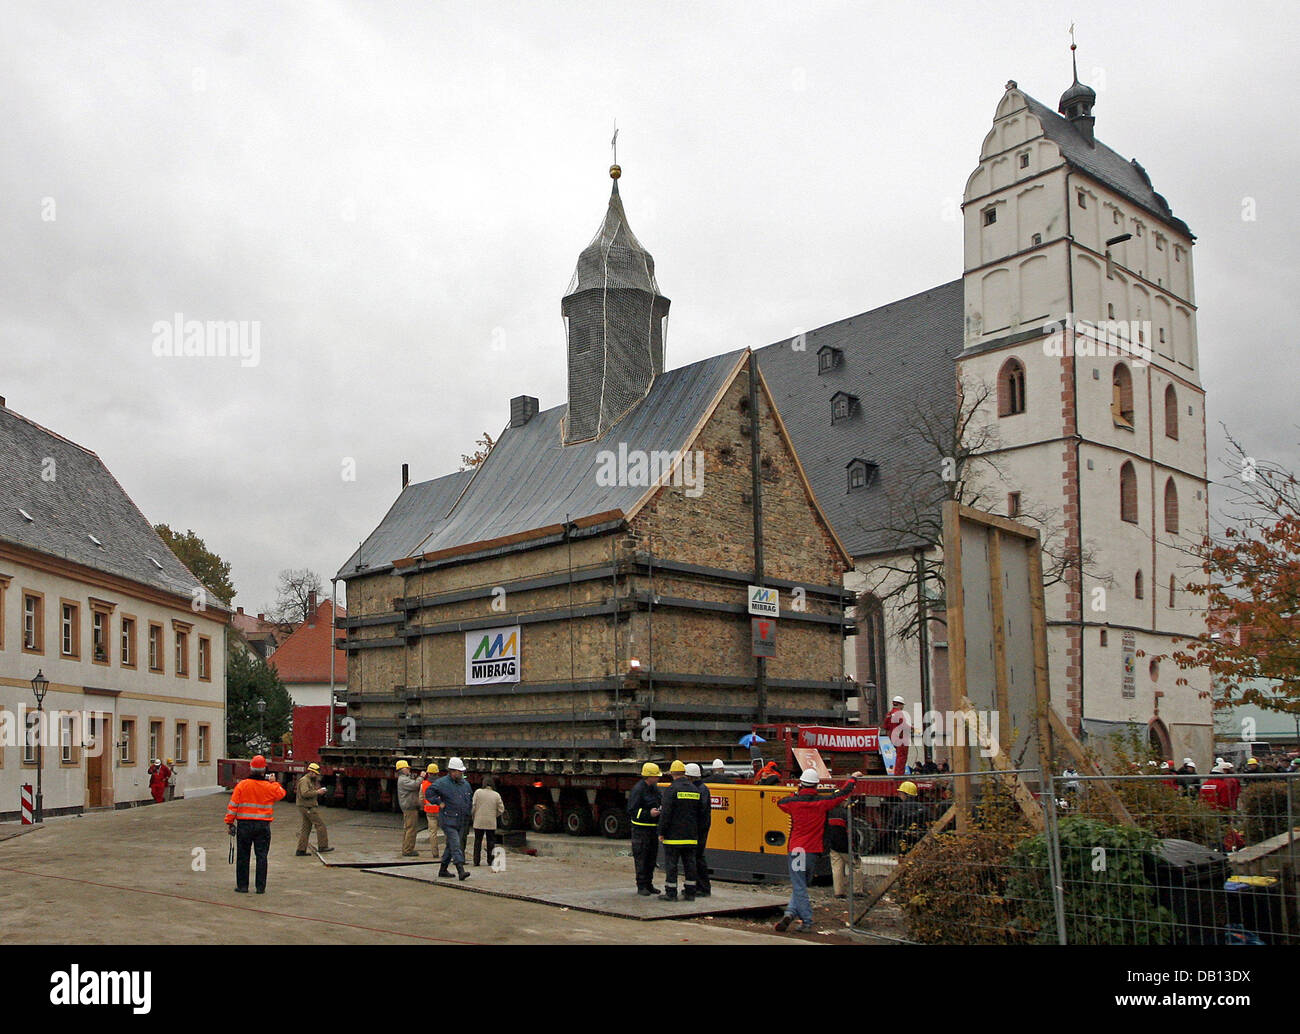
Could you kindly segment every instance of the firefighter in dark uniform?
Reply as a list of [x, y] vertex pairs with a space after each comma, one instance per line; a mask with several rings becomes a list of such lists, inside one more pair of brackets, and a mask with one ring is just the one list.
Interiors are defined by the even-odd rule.
[[711, 824], [711, 792], [701, 774], [700, 765], [693, 763], [685, 765], [685, 775], [700, 791], [707, 806], [702, 813], [702, 823], [698, 832], [698, 841], [696, 849], [696, 895], [703, 897], [711, 896], [711, 884], [705, 855], [709, 829]]
[[631, 823], [631, 840], [638, 896], [650, 896], [662, 893], [652, 885], [658, 849], [657, 833], [661, 802], [661, 795], [657, 785], [661, 775], [658, 765], [652, 762], [646, 762], [641, 769], [642, 778], [628, 795], [628, 812]]
[[683, 901], [695, 901], [697, 879], [696, 852], [709, 803], [708, 792], [701, 792], [692, 780], [687, 777], [685, 764], [676, 759], [669, 768], [674, 778], [668, 790], [663, 792], [659, 822], [659, 839], [664, 844], [665, 866], [665, 888], [662, 901], [677, 901], [677, 878], [679, 863], [685, 870]]

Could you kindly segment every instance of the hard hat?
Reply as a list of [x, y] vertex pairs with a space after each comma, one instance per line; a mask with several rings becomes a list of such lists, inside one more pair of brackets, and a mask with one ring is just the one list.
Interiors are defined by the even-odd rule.
[[151, 764], [156, 765], [162, 764], [161, 763], [160, 759], [154, 758], [156, 759], [152, 759]]
[[1170, 761], [1162, 761], [1159, 767], [1161, 771], [1169, 771], [1172, 767]]
[[466, 767], [463, 761], [458, 757], [450, 757], [448, 765], [449, 770], [462, 772], [466, 771]]
[[169, 757], [169, 758], [166, 759], [166, 764], [170, 765], [174, 763], [173, 759]]
[[820, 777], [816, 769], [808, 768], [801, 773], [800, 780], [801, 785], [810, 785], [815, 786], [820, 781]]
[[892, 702], [897, 704], [901, 704], [905, 702], [904, 698], [900, 695], [897, 695], [892, 698]]
[[265, 757], [259, 754], [253, 757], [250, 762], [250, 769], [265, 771], [267, 764]]
[[1147, 763], [1148, 767], [1157, 767], [1157, 762], [1153, 760], [1149, 760]]
[[696, 763], [690, 763], [686, 765], [684, 770], [686, 775], [691, 778], [701, 778], [701, 771], [700, 766]]
[[641, 769], [641, 775], [643, 778], [654, 777], [659, 777], [661, 773], [659, 766], [653, 762], [646, 762]]
[[907, 796], [914, 797], [918, 795], [918, 789], [915, 783], [909, 780], [901, 783], [898, 787], [899, 793]]
[[403, 759], [398, 761], [395, 766], [396, 770], [409, 769], [410, 765], [407, 761]]
[[671, 764], [669, 769], [670, 773], [685, 773], [685, 764], [679, 760], [674, 760]]
[[1224, 759], [1221, 757], [1216, 757], [1214, 763], [1216, 766], [1224, 764]]
[[1259, 765], [1258, 759], [1254, 757], [1250, 757], [1246, 765]]
[[320, 766], [316, 763], [312, 763], [307, 766], [309, 771], [317, 773], [321, 772], [320, 771]]
[[1290, 763], [1291, 767], [1300, 766], [1300, 756], [1292, 759]]
[[723, 760], [719, 758], [713, 760], [712, 767], [714, 769], [725, 768], [725, 764]]
[[1190, 766], [1195, 767], [1193, 760], [1189, 757], [1185, 757], [1182, 762], [1183, 766]]
[[439, 766], [435, 763], [431, 763], [427, 766], [426, 773], [429, 774], [437, 774], [439, 771]]

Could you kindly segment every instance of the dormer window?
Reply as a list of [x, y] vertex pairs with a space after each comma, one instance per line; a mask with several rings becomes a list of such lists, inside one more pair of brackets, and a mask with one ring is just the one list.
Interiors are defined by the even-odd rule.
[[832, 424], [847, 419], [856, 413], [858, 401], [857, 397], [844, 392], [837, 392], [831, 397], [832, 409]]
[[818, 350], [818, 375], [839, 368], [842, 357], [842, 350], [829, 346], [824, 346]]
[[847, 466], [848, 480], [848, 491], [852, 492], [868, 488], [875, 484], [878, 479], [878, 464], [855, 457]]

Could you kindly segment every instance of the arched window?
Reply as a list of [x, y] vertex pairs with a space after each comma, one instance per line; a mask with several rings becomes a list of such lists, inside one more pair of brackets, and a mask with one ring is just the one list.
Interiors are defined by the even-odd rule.
[[1144, 583], [1142, 570], [1138, 570], [1135, 575], [1134, 584], [1134, 595], [1135, 599], [1144, 599]]
[[1120, 472], [1120, 516], [1123, 521], [1136, 524], [1138, 519], [1137, 483], [1135, 470], [1132, 462], [1126, 461], [1122, 466]]
[[883, 605], [878, 597], [870, 593], [860, 595], [857, 615], [858, 631], [855, 644], [858, 680], [862, 693], [859, 703], [861, 710], [859, 716], [861, 723], [874, 725], [883, 721], [886, 711], [887, 689], [885, 663], [885, 634]]
[[1166, 483], [1164, 495], [1164, 520], [1166, 533], [1175, 534], [1179, 531], [1179, 510], [1177, 490], [1173, 479], [1169, 478]]
[[1175, 576], [1171, 574], [1169, 581], [1169, 607], [1173, 609], [1176, 605], [1176, 587]]
[[1018, 359], [1013, 358], [1007, 360], [1002, 367], [998, 379], [998, 414], [1000, 418], [1025, 412], [1025, 371], [1023, 365]]
[[1165, 432], [1168, 437], [1175, 440], [1179, 439], [1178, 422], [1178, 403], [1176, 390], [1173, 384], [1169, 384], [1166, 389], [1165, 396]]
[[1126, 364], [1117, 362], [1113, 374], [1112, 414], [1115, 425], [1132, 429], [1134, 417], [1132, 379], [1131, 374]]

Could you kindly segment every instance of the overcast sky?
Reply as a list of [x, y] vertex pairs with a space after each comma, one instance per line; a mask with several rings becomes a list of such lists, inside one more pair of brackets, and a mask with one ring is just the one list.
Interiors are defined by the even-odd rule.
[[[1194, 252], [1203, 383], [1208, 388], [1212, 477], [1219, 473], [1217, 422], [1226, 422], [1256, 453], [1298, 466], [1296, 177], [1300, 140], [1293, 123], [1298, 17], [1286, 4], [1065, 4], [537, 3], [61, 3], [0, 0], [0, 391], [11, 408], [96, 451], [151, 521], [194, 530], [231, 564], [240, 606], [266, 609], [281, 568], [309, 566], [328, 580], [397, 495], [403, 461], [418, 481], [453, 471], [481, 432], [501, 430], [511, 395], [536, 394], [544, 409], [566, 401], [560, 298], [605, 209], [613, 121], [618, 118], [621, 189], [632, 228], [655, 257], [660, 287], [671, 299], [668, 366], [779, 339], [960, 277], [961, 224], [952, 217], [1007, 79], [1051, 106], [1070, 81], [1067, 26], [1077, 22], [1081, 77], [1097, 89], [1097, 137], [1142, 165], [1200, 240]], [[260, 360], [155, 357], [155, 322], [184, 318], [259, 322]]]

